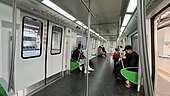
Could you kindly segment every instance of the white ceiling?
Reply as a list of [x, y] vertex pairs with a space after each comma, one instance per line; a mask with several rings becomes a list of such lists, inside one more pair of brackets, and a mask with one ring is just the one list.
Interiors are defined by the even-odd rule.
[[[101, 35], [102, 35], [108, 40], [116, 40], [118, 34], [119, 34], [118, 30], [119, 26], [119, 21], [121, 17], [121, 21], [122, 20], [126, 11], [126, 9], [128, 5], [129, 0], [89, 0], [84, 0], [87, 5], [89, 4], [89, 1], [90, 1], [90, 8], [92, 12], [99, 22], [100, 24], [97, 23], [96, 20], [95, 20], [92, 15], [91, 21], [91, 25], [92, 29], [96, 31]], [[59, 6], [66, 11], [75, 17], [80, 21], [87, 25], [88, 12], [86, 8], [81, 1], [82, 0], [50, 0], [53, 2], [57, 5]], [[43, 0], [36, 0], [41, 2]], [[25, 4], [22, 5], [26, 6]], [[31, 1], [33, 0], [28, 0]], [[100, 25], [101, 27], [98, 26]]]
[[[92, 29], [96, 30], [99, 34], [104, 36], [106, 38], [110, 40], [116, 40], [116, 36], [118, 35], [119, 22], [120, 18], [122, 19], [125, 13], [129, 0], [84, 0], [88, 6], [90, 1], [90, 8], [92, 12], [99, 22], [102, 27], [103, 28], [99, 27], [99, 25], [93, 17], [91, 19], [91, 25]], [[87, 10], [82, 3], [81, 0], [51, 0], [54, 2], [59, 6], [61, 7], [68, 12], [81, 21], [86, 24], [87, 24], [87, 19], [88, 15]]]
[[105, 24], [109, 23], [109, 24], [114, 22], [118, 22], [120, 17], [121, 8], [121, 4], [122, 0], [91, 0], [91, 5], [90, 7], [92, 11], [100, 22], [101, 23], [105, 23], [103, 24], [107, 23]]

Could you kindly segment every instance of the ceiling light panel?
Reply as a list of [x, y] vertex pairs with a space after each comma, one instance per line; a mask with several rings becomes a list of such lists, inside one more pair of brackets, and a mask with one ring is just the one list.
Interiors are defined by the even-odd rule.
[[133, 13], [137, 6], [137, 0], [130, 0], [128, 6], [126, 13], [127, 12]]
[[126, 26], [130, 19], [132, 15], [130, 14], [126, 14], [123, 21], [122, 26]]
[[88, 29], [88, 27], [86, 25], [82, 27], [86, 28], [84, 29]]
[[85, 25], [81, 22], [79, 21], [78, 21], [75, 22], [81, 26]]
[[61, 8], [49, 0], [43, 0], [42, 3], [53, 9], [59, 13], [73, 21], [75, 21], [77, 19], [71, 15]]
[[122, 26], [121, 28], [121, 32], [123, 32], [125, 28], [125, 27]]

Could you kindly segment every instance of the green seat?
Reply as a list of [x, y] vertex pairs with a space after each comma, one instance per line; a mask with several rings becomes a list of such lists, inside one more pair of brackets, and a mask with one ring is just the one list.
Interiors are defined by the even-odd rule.
[[74, 70], [79, 67], [79, 63], [76, 61], [70, 61], [70, 69], [71, 71]]
[[92, 54], [92, 56], [96, 56], [96, 54]]
[[137, 67], [129, 67], [127, 68], [121, 69], [121, 73], [126, 79], [135, 84], [139, 83], [138, 82], [138, 72], [130, 71], [126, 69], [135, 69], [133, 68], [137, 69]]
[[97, 57], [103, 54], [99, 52], [97, 53]]
[[0, 96], [7, 96], [7, 95], [4, 89], [1, 85], [0, 83]]

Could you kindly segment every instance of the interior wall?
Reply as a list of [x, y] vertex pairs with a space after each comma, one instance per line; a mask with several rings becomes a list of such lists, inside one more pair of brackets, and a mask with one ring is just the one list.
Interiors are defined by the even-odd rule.
[[[0, 50], [0, 78], [3, 80], [0, 80], [0, 82], [3, 86], [3, 87], [7, 88], [9, 80], [10, 63], [10, 55], [11, 57], [10, 53], [11, 47], [10, 43], [10, 38], [12, 30], [12, 11], [13, 13], [12, 7], [4, 3], [0, 2], [0, 14], [1, 12], [0, 17], [0, 47], [1, 45]], [[17, 9], [17, 17], [16, 21], [17, 25], [17, 29], [19, 28], [20, 16], [20, 11], [21, 10]], [[1, 82], [2, 81], [4, 82]]]
[[[2, 78], [2, 47], [0, 47], [0, 78]], [[1, 19], [0, 21], [0, 38], [1, 36], [2, 32], [1, 31]], [[2, 40], [0, 39], [0, 46], [2, 46]]]
[[65, 37], [64, 35], [65, 39], [64, 48], [63, 53], [64, 51], [63, 56], [64, 54], [63, 65], [63, 69], [64, 71], [68, 69], [70, 69], [70, 65], [71, 51], [71, 44], [70, 40], [71, 30], [70, 28], [66, 28], [65, 33]]
[[127, 39], [127, 44], [130, 45], [132, 44], [131, 40], [131, 36], [128, 36]]
[[109, 44], [109, 51], [107, 52], [112, 53], [114, 52], [116, 47], [117, 47], [116, 42], [117, 41], [110, 41]]
[[77, 34], [78, 33], [74, 32], [74, 29], [71, 33], [71, 41], [70, 39], [71, 43], [71, 51], [73, 52], [77, 47], [76, 42], [76, 38]]
[[[8, 81], [9, 77], [9, 73], [10, 57], [10, 48], [12, 47], [8, 47], [6, 46], [10, 46], [10, 41], [9, 41], [12, 28], [12, 7], [8, 5], [1, 2], [0, 3], [0, 14], [1, 12], [0, 17], [0, 47], [1, 45], [0, 50], [0, 78], [4, 78], [2, 79], [7, 83], [9, 80]], [[18, 25], [19, 22], [19, 18], [20, 18], [19, 16], [20, 12], [17, 8], [17, 19], [16, 21]], [[4, 43], [7, 48], [3, 47], [3, 45]], [[8, 41], [3, 40], [3, 38], [4, 38]], [[17, 28], [18, 30], [18, 26], [17, 24]], [[8, 37], [4, 37], [5, 36], [6, 36]], [[8, 55], [5, 55], [6, 54]]]

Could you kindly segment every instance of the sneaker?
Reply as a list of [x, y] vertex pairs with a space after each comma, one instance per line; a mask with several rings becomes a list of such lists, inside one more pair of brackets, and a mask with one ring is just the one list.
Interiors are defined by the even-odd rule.
[[[86, 69], [85, 71], [84, 69], [84, 73], [87, 73]], [[88, 73], [90, 73], [89, 70]]]
[[94, 69], [92, 68], [87, 69], [90, 71], [94, 71]]
[[82, 71], [82, 66], [79, 66], [80, 71]]

